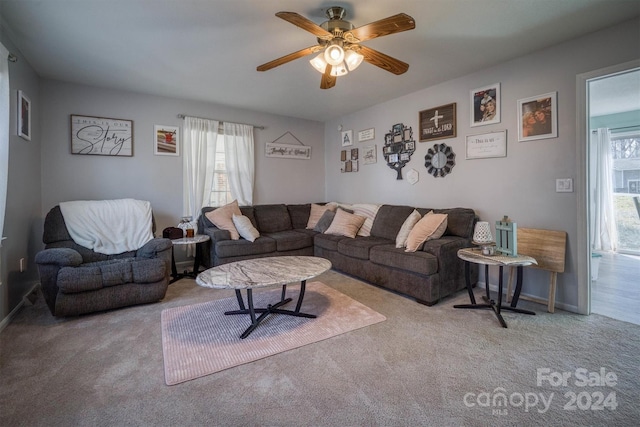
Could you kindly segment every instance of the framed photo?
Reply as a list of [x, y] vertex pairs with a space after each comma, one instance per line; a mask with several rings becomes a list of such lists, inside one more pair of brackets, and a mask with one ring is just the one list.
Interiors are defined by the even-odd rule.
[[557, 127], [557, 91], [523, 99], [517, 100], [518, 134], [518, 141], [522, 142], [525, 141], [554, 138], [558, 136]]
[[18, 98], [17, 113], [18, 111], [17, 135], [21, 137], [26, 140], [31, 140], [31, 102], [29, 98], [20, 90], [18, 90]]
[[154, 154], [156, 155], [179, 156], [179, 127], [162, 125], [154, 125], [155, 136], [154, 145]]
[[456, 137], [456, 103], [453, 103], [421, 111], [419, 112], [419, 141], [423, 142], [440, 139]]
[[363, 161], [365, 165], [368, 164], [373, 164], [377, 162], [377, 158], [376, 145], [370, 145], [372, 146], [367, 146], [363, 147]]
[[466, 159], [478, 159], [485, 158], [506, 157], [507, 153], [506, 149], [507, 145], [506, 130], [502, 130], [489, 133], [467, 136], [466, 139]]
[[342, 141], [341, 142], [343, 147], [347, 146], [351, 146], [353, 143], [353, 131], [351, 130], [347, 130], [349, 131], [345, 131], [341, 132]]
[[95, 155], [112, 156], [133, 156], [133, 120], [128, 120], [98, 117], [75, 115], [70, 115], [71, 127], [71, 154]]
[[472, 90], [470, 94], [471, 107], [471, 126], [479, 126], [497, 123], [501, 122], [500, 106], [501, 108], [500, 93], [500, 83], [498, 83]]
[[360, 142], [369, 140], [373, 140], [375, 137], [375, 128], [372, 128], [368, 129], [362, 130], [358, 132], [358, 141]]

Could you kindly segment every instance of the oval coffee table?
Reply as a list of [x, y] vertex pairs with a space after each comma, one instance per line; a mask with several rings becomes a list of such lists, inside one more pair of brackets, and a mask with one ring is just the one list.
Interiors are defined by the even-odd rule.
[[[239, 305], [239, 310], [227, 311], [224, 315], [250, 314], [251, 324], [239, 338], [245, 339], [269, 314], [281, 314], [315, 319], [316, 315], [301, 312], [300, 310], [304, 297], [306, 281], [323, 273], [331, 268], [331, 262], [323, 258], [307, 256], [282, 256], [280, 257], [270, 257], [246, 260], [220, 265], [204, 271], [197, 276], [196, 283], [202, 287], [225, 289], [234, 289]], [[254, 308], [252, 290], [261, 287], [276, 286], [282, 285], [281, 299], [274, 304], [270, 304], [265, 308]], [[295, 310], [290, 310], [279, 308], [293, 300], [286, 297], [286, 285], [297, 281], [301, 283], [300, 291]], [[245, 307], [241, 293], [242, 288], [246, 290], [247, 296], [247, 307]], [[256, 313], [261, 313], [257, 318]]]

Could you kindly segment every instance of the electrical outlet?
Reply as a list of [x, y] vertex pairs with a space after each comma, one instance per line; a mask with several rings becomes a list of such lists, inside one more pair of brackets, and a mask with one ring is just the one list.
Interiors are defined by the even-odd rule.
[[26, 262], [25, 258], [20, 258], [19, 263], [19, 270], [21, 273], [25, 271], [26, 269]]

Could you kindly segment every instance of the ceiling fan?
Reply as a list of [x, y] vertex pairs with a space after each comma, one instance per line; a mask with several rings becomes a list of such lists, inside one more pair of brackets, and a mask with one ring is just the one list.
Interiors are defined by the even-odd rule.
[[322, 73], [321, 88], [328, 89], [334, 86], [338, 77], [356, 69], [363, 60], [397, 75], [405, 73], [410, 66], [406, 63], [375, 50], [359, 44], [374, 38], [414, 29], [416, 21], [410, 16], [402, 13], [356, 28], [349, 22], [344, 20], [346, 13], [343, 7], [336, 7], [327, 8], [326, 13], [329, 20], [318, 25], [306, 18], [294, 12], [279, 12], [275, 15], [311, 33], [317, 37], [318, 44], [303, 49], [258, 66], [256, 71], [266, 71], [302, 57], [319, 52], [324, 51], [310, 61], [313, 67]]

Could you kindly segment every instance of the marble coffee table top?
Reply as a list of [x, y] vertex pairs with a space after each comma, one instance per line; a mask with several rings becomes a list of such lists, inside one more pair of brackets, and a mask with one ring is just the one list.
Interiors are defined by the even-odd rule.
[[196, 283], [201, 286], [211, 288], [244, 289], [288, 284], [310, 279], [319, 275], [331, 268], [331, 262], [323, 258], [307, 256], [283, 256], [279, 257], [269, 257], [246, 260], [225, 264], [209, 269], [199, 274], [196, 279]]

